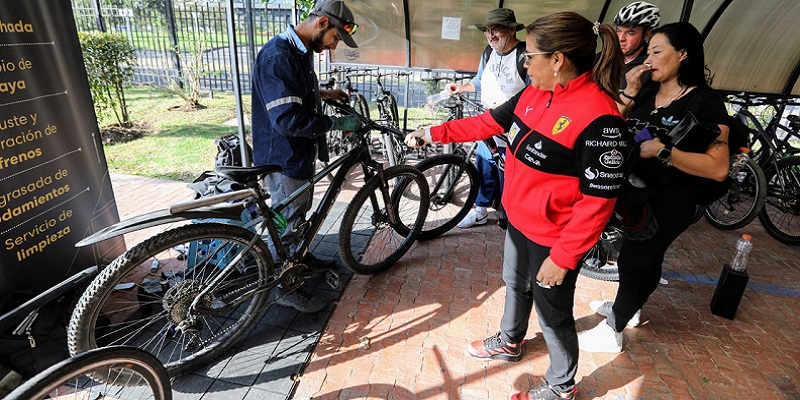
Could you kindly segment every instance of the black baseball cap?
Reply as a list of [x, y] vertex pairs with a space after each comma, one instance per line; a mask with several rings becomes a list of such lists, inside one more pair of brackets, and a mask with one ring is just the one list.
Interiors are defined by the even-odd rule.
[[328, 17], [331, 23], [338, 31], [341, 38], [348, 47], [355, 48], [359, 47], [351, 36], [358, 30], [358, 25], [354, 21], [353, 13], [345, 4], [343, 0], [322, 0], [317, 3], [310, 13], [314, 15]]

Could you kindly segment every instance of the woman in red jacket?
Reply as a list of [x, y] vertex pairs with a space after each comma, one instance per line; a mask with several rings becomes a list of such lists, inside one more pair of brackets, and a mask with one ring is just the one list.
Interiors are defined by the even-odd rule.
[[[572, 313], [578, 261], [597, 240], [612, 212], [617, 192], [623, 181], [622, 166], [628, 145], [625, 139], [626, 125], [617, 108], [618, 90], [623, 66], [621, 49], [614, 30], [608, 25], [594, 24], [575, 12], [563, 12], [539, 18], [527, 27], [527, 51], [524, 55], [531, 84], [509, 101], [485, 114], [413, 132], [407, 136], [406, 143], [412, 146], [435, 141], [444, 143], [480, 140], [505, 132], [509, 132], [503, 203], [509, 221], [504, 250], [503, 277], [506, 287], [506, 300], [499, 333], [490, 337], [470, 343], [467, 350], [471, 356], [484, 360], [496, 359], [515, 361], [521, 359], [531, 311], [535, 303], [540, 326], [548, 348], [550, 363], [544, 384], [527, 392], [515, 394], [511, 399], [545, 399], [574, 398], [577, 390], [574, 378], [577, 370], [578, 344], [574, 318]], [[594, 64], [597, 37], [602, 39], [602, 52], [598, 63]]]

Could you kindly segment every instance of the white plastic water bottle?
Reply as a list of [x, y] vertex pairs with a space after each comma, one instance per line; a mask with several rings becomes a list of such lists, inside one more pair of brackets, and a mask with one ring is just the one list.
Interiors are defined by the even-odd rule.
[[737, 249], [736, 253], [731, 261], [730, 266], [731, 269], [738, 272], [743, 272], [746, 270], [749, 254], [752, 248], [751, 236], [747, 234], [743, 234], [741, 238], [737, 241], [736, 248]]
[[450, 97], [451, 95], [448, 90], [443, 90], [441, 92], [427, 96], [426, 103], [427, 107], [431, 107], [440, 102]]

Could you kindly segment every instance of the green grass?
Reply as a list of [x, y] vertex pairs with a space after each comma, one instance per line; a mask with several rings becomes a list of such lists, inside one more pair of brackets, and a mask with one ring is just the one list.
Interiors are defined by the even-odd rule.
[[[151, 88], [130, 88], [127, 92], [131, 118], [135, 122], [148, 124], [152, 131], [144, 137], [125, 143], [104, 146], [109, 168], [112, 172], [190, 182], [205, 170], [213, 170], [216, 151], [214, 140], [222, 136], [237, 132], [236, 126], [224, 126], [223, 122], [236, 118], [234, 97], [230, 94], [215, 94], [215, 99], [205, 98], [200, 102], [208, 108], [189, 112], [181, 111], [170, 111], [169, 107], [183, 104], [183, 99], [164, 90]], [[249, 110], [249, 96], [245, 96], [243, 104], [247, 113]], [[101, 127], [114, 122], [109, 119], [102, 119], [99, 123]]]
[[[229, 93], [216, 93], [214, 98], [203, 98], [200, 102], [208, 108], [189, 112], [169, 111], [170, 107], [184, 104], [181, 98], [165, 90], [147, 87], [128, 88], [126, 92], [131, 118], [135, 123], [146, 123], [152, 131], [142, 138], [125, 143], [106, 145], [104, 149], [110, 172], [190, 182], [205, 171], [214, 169], [214, 162], [217, 151], [214, 141], [220, 137], [237, 132], [237, 126], [227, 126], [222, 123], [236, 118], [235, 97]], [[442, 119], [443, 113], [421, 108], [413, 108], [408, 111], [408, 128], [414, 129], [420, 126], [434, 124]], [[250, 114], [250, 95], [244, 95], [242, 101], [245, 114]], [[107, 116], [98, 122], [101, 127], [117, 122]], [[372, 118], [378, 118], [377, 109], [374, 103], [370, 105]], [[401, 106], [400, 113], [402, 119], [403, 111]]]

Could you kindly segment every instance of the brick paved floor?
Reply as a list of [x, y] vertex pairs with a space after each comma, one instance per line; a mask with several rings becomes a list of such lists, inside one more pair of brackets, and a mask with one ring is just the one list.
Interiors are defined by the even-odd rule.
[[[464, 355], [465, 343], [497, 332], [504, 294], [500, 272], [503, 234], [494, 224], [466, 230], [456, 230], [439, 239], [418, 244], [389, 272], [375, 276], [354, 276], [342, 296], [324, 315], [308, 316], [286, 313], [263, 319], [241, 346], [215, 363], [175, 383], [175, 398], [184, 399], [507, 399], [511, 393], [538, 384], [549, 363], [535, 315], [531, 319], [526, 356], [520, 363], [480, 362]], [[643, 309], [647, 322], [642, 327], [625, 329], [625, 350], [619, 354], [581, 354], [578, 375], [581, 399], [800, 399], [800, 267], [800, 248], [785, 247], [767, 235], [757, 221], [740, 231], [722, 232], [701, 221], [679, 238], [667, 254], [664, 273], [669, 283], [660, 287]], [[739, 234], [751, 233], [755, 247], [751, 255], [750, 282], [734, 321], [711, 315], [708, 307], [722, 265], [729, 260]], [[147, 199], [137, 200], [124, 187], [135, 190], [146, 184], [161, 184], [158, 192], [183, 198], [165, 199], [163, 205], [192, 196], [183, 183], [154, 181], [134, 177], [114, 176], [114, 188], [122, 215], [141, 213], [144, 202], [158, 202], [150, 191]], [[602, 320], [587, 307], [590, 300], [614, 298], [616, 283], [579, 278], [574, 311], [580, 330], [590, 328]], [[311, 337], [322, 328], [322, 336], [315, 348]], [[334, 235], [324, 239], [335, 243]]]
[[[800, 399], [800, 277], [800, 249], [781, 245], [766, 234], [757, 221], [739, 232], [721, 232], [702, 221], [685, 233], [668, 252], [665, 267], [668, 284], [660, 286], [643, 309], [648, 322], [639, 328], [626, 328], [624, 351], [619, 354], [592, 354], [581, 351], [578, 374], [580, 399]], [[477, 361], [464, 354], [466, 342], [496, 333], [505, 296], [500, 272], [502, 236], [498, 228], [492, 224], [468, 230], [456, 230], [439, 239], [417, 244], [410, 255], [388, 273], [372, 277], [356, 276], [351, 281], [330, 320], [295, 393], [294, 399], [507, 399], [511, 393], [539, 384], [549, 363], [535, 315], [531, 319], [526, 355], [520, 363]], [[709, 303], [722, 265], [730, 258], [736, 239], [744, 231], [753, 235], [755, 248], [751, 254], [750, 283], [733, 322], [710, 314]], [[588, 308], [589, 300], [613, 299], [617, 284], [580, 277], [574, 308], [579, 330], [591, 328], [602, 319]]]

